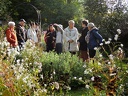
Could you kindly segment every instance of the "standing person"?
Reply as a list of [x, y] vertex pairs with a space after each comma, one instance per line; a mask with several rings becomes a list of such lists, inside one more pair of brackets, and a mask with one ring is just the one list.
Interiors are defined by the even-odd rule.
[[27, 38], [31, 40], [33, 42], [31, 43], [37, 44], [38, 43], [38, 39], [36, 30], [36, 26], [34, 22], [31, 22], [30, 24], [30, 28], [28, 30], [27, 34]]
[[36, 21], [35, 26], [36, 28], [35, 29], [37, 34], [38, 42], [39, 44], [41, 41], [41, 31], [38, 23]]
[[46, 46], [46, 50], [47, 52], [52, 51], [55, 49], [55, 44], [56, 36], [56, 32], [54, 26], [51, 24], [50, 24], [48, 29], [46, 33], [44, 39], [45, 37]]
[[26, 34], [25, 25], [26, 21], [24, 19], [20, 19], [18, 26], [16, 28], [16, 32], [19, 48], [20, 46], [20, 50], [23, 46], [23, 45], [27, 39], [26, 36], [27, 38]]
[[63, 39], [63, 31], [64, 33], [63, 26], [60, 24], [54, 24], [54, 26], [57, 26], [56, 35], [56, 46], [55, 51], [56, 49], [57, 54], [61, 54], [62, 53]]
[[71, 20], [67, 23], [70, 25], [66, 28], [65, 28], [64, 32], [63, 36], [64, 34], [64, 47], [65, 51], [68, 51], [72, 54], [77, 54], [75, 53], [79, 50], [77, 42], [78, 38], [78, 31], [76, 27], [74, 27], [75, 23], [73, 20]]
[[85, 40], [86, 40], [89, 51], [89, 57], [92, 58], [95, 56], [96, 52], [96, 50], [94, 48], [99, 46], [100, 43], [102, 43], [102, 37], [98, 32], [99, 30], [95, 27], [94, 23], [88, 23], [88, 25], [87, 26], [89, 31], [88, 32], [86, 38], [85, 36]]
[[8, 26], [10, 27], [7, 28], [6, 33], [7, 41], [10, 43], [10, 47], [14, 47], [13, 48], [17, 47], [18, 43], [15, 30], [14, 31], [15, 25], [15, 23], [11, 21], [8, 23]]
[[89, 31], [87, 26], [88, 24], [88, 20], [83, 20], [82, 22], [82, 26], [83, 28], [81, 32], [81, 35], [78, 41], [79, 45], [79, 49], [80, 53], [79, 57], [83, 59], [83, 61], [87, 60], [88, 58], [87, 45], [87, 41], [86, 43], [85, 38], [86, 36], [88, 31]]

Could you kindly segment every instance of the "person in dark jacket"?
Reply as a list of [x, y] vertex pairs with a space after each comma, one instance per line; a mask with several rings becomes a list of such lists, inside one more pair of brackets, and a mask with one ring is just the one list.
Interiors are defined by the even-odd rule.
[[26, 21], [24, 19], [20, 19], [18, 26], [16, 26], [16, 32], [18, 43], [18, 44], [20, 48], [24, 46], [23, 45], [27, 39], [26, 36], [27, 38], [25, 27], [24, 28]]
[[98, 29], [95, 27], [94, 23], [88, 23], [88, 25], [87, 26], [89, 31], [88, 32], [86, 37], [85, 37], [89, 51], [89, 55], [91, 59], [92, 58], [95, 56], [96, 52], [95, 47], [97, 47], [101, 44], [99, 43], [102, 43], [102, 36], [98, 33]]
[[50, 24], [48, 29], [45, 35], [46, 49], [47, 52], [52, 51], [55, 49], [55, 45], [56, 37], [56, 32], [54, 26], [51, 24]]
[[88, 58], [87, 45], [87, 41], [86, 43], [85, 38], [86, 36], [88, 31], [89, 31], [87, 26], [88, 22], [88, 20], [83, 20], [82, 22], [82, 26], [83, 28], [81, 32], [81, 35], [78, 41], [79, 45], [79, 50], [80, 54], [79, 52], [79, 57], [83, 59], [83, 61], [87, 60]]

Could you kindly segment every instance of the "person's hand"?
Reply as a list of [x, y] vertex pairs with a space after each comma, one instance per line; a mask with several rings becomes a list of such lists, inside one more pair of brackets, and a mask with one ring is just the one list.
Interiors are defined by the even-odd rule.
[[75, 42], [73, 40], [69, 40], [69, 43]]
[[77, 42], [77, 43], [80, 48], [80, 42]]
[[57, 38], [53, 37], [53, 41], [54, 40]]

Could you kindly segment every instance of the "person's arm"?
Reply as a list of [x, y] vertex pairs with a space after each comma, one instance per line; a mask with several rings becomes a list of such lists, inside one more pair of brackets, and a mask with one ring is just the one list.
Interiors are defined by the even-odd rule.
[[103, 40], [102, 36], [98, 33], [98, 31], [94, 32], [93, 33], [97, 40], [98, 39], [99, 40], [99, 44], [102, 43], [102, 38]]
[[30, 29], [28, 29], [27, 34], [27, 38], [30, 39], [31, 39]]
[[67, 35], [67, 30], [65, 28], [63, 35], [64, 38], [66, 42], [69, 42], [70, 39]]
[[77, 41], [78, 39], [78, 31], [79, 30], [75, 29], [75, 33], [74, 37], [72, 37], [73, 42], [74, 41]]

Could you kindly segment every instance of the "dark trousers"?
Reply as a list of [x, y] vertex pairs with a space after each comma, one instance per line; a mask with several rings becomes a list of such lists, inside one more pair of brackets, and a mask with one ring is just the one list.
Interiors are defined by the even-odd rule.
[[54, 48], [52, 44], [50, 45], [46, 45], [46, 50], [47, 52], [55, 50], [54, 49]]
[[76, 52], [68, 51], [72, 54], [70, 55], [76, 55]]
[[80, 50], [79, 53], [80, 51], [79, 56], [81, 59], [82, 57], [83, 62], [88, 59], [88, 53], [89, 52], [85, 51]]
[[57, 54], [61, 54], [62, 52], [62, 43], [56, 43], [56, 48], [55, 49], [57, 53]]
[[89, 49], [89, 57], [92, 58], [95, 56], [96, 52], [97, 51], [93, 49]]

